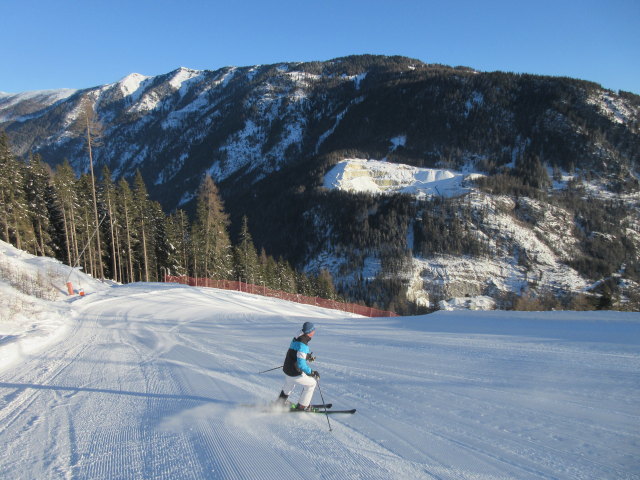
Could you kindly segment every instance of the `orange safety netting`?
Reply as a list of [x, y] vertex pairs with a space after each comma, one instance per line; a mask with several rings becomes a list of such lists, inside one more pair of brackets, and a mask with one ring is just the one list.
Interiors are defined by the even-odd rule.
[[236, 281], [208, 279], [209, 278], [196, 278], [184, 276], [171, 276], [167, 275], [164, 282], [177, 283], [187, 285], [239, 291], [305, 304], [343, 311], [369, 317], [392, 317], [399, 316], [395, 313], [390, 311], [386, 311], [351, 303], [346, 303], [317, 297], [313, 297], [271, 289], [267, 287]]

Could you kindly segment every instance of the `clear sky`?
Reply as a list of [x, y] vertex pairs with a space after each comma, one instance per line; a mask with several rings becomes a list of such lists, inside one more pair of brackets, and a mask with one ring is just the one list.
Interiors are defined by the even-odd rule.
[[408, 56], [430, 63], [468, 66], [483, 71], [508, 71], [572, 77], [594, 81], [613, 90], [626, 90], [640, 94], [640, 0], [271, 0], [0, 0], [0, 91], [9, 92], [61, 88], [83, 88], [114, 82], [133, 72], [149, 75], [166, 73], [180, 66], [213, 70], [226, 66], [242, 66], [290, 61], [326, 60], [342, 56], [365, 53]]

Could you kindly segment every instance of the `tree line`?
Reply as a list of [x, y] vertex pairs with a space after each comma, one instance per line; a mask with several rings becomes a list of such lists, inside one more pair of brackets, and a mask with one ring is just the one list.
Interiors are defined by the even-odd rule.
[[243, 281], [293, 293], [335, 299], [336, 295], [331, 276], [326, 270], [315, 276], [294, 270], [287, 261], [274, 259], [263, 250], [257, 253], [245, 215], [236, 244], [230, 240], [230, 222], [216, 184], [209, 175], [204, 177], [197, 193], [197, 207], [193, 218], [180, 208], [167, 215], [158, 202], [150, 200], [145, 183], [139, 170], [131, 183], [125, 177], [115, 181], [106, 166], [98, 179], [89, 173], [77, 176], [67, 160], [53, 169], [38, 155], [31, 155], [26, 163], [14, 156], [7, 135], [0, 132], [0, 239], [36, 256], [52, 256], [99, 279], [111, 279], [120, 283], [162, 281], [166, 275], [172, 275]]

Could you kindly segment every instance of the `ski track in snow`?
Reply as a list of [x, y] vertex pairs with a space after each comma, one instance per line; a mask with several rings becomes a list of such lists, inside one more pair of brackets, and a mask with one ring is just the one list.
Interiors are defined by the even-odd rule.
[[[91, 294], [72, 304], [75, 315], [64, 339], [0, 372], [0, 468], [2, 478], [21, 479], [357, 479], [638, 478], [640, 474], [640, 315], [590, 312], [583, 315], [445, 312], [423, 317], [380, 319], [348, 317], [343, 313], [233, 292], [158, 284], [132, 284]], [[332, 433], [324, 415], [286, 414], [267, 406], [280, 390], [282, 375], [279, 370], [260, 375], [256, 372], [281, 364], [290, 339], [305, 320], [312, 320], [319, 329], [310, 346], [316, 354], [323, 396], [337, 409], [358, 407], [356, 415], [331, 415]]]

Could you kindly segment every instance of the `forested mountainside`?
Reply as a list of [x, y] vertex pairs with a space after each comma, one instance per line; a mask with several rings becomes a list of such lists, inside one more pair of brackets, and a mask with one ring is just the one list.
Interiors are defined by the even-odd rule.
[[[84, 90], [0, 96], [0, 126], [7, 134], [17, 157], [36, 153], [53, 166], [67, 159], [78, 174], [89, 169], [85, 140], [74, 127], [88, 104], [102, 128], [92, 153], [98, 172], [107, 165], [115, 179], [142, 174], [151, 198], [159, 201], [166, 212], [184, 209], [194, 213], [196, 193], [205, 173], [217, 183], [236, 234], [245, 215], [256, 246], [309, 272], [327, 268], [344, 296], [402, 310], [453, 299], [489, 296], [503, 306], [536, 302], [627, 307], [637, 301], [639, 233], [640, 97], [630, 92], [611, 92], [593, 83], [576, 79], [477, 71], [469, 68], [427, 64], [404, 57], [355, 56], [324, 62], [292, 63], [202, 71], [182, 68], [156, 78], [133, 74], [116, 83]], [[422, 169], [437, 168], [468, 174], [458, 195], [363, 192], [325, 185], [325, 175], [346, 159], [375, 160]], [[359, 174], [375, 184], [394, 182], [365, 170]]]

